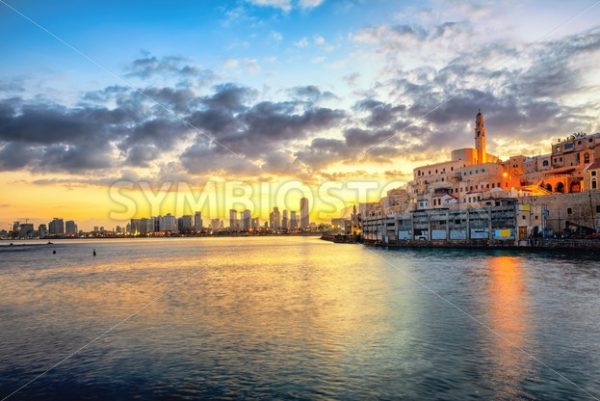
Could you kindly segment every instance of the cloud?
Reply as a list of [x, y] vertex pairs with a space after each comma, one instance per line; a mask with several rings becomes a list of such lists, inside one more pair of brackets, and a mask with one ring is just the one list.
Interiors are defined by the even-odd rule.
[[[143, 88], [113, 85], [83, 94], [74, 107], [39, 97], [27, 100], [8, 90], [0, 93], [0, 170], [28, 170], [32, 172], [62, 171], [77, 175], [115, 176], [123, 169], [161, 170], [164, 177], [190, 176], [199, 177], [215, 173], [228, 177], [285, 175], [312, 178], [342, 176], [344, 171], [359, 171], [366, 166], [394, 172], [405, 162], [438, 160], [452, 148], [472, 145], [473, 117], [479, 108], [485, 113], [490, 151], [503, 154], [517, 145], [529, 152], [537, 152], [541, 141], [571, 132], [598, 130], [598, 100], [592, 96], [600, 88], [595, 61], [600, 53], [600, 32], [598, 28], [548, 41], [522, 43], [468, 36], [480, 29], [469, 20], [424, 22], [425, 16], [413, 24], [378, 25], [361, 29], [352, 36], [353, 51], [338, 62], [358, 68], [365, 62], [370, 68], [341, 78], [351, 87], [348, 94], [334, 82], [326, 86], [340, 94], [309, 83], [270, 92], [235, 83], [224, 83], [200, 88], [173, 83], [153, 84], [148, 77], [168, 76], [180, 81], [201, 71], [188, 60], [177, 57], [158, 57], [147, 55], [132, 62], [127, 72], [143, 79]], [[226, 59], [225, 66], [250, 74], [262, 71], [257, 58]], [[295, 44], [302, 46], [328, 46], [324, 38], [309, 35]], [[368, 87], [360, 87], [374, 77]], [[580, 97], [583, 90], [592, 95]], [[290, 1], [291, 8], [300, 5]]]
[[291, 0], [246, 0], [247, 2], [256, 6], [266, 7], [270, 7], [278, 9], [286, 13], [290, 12], [295, 7], [305, 10], [313, 9], [317, 7], [323, 3], [323, 0], [298, 0], [293, 3]]
[[321, 91], [317, 86], [313, 85], [308, 85], [306, 86], [300, 86], [292, 88], [287, 92], [294, 98], [295, 98], [315, 103], [322, 101], [335, 100], [339, 100], [339, 97], [330, 91]]
[[292, 8], [292, 5], [290, 0], [245, 0], [248, 2], [254, 5], [259, 6], [263, 6], [277, 8], [285, 12], [289, 12]]
[[308, 9], [317, 7], [323, 3], [323, 0], [299, 0], [299, 5], [301, 8]]
[[205, 80], [213, 77], [214, 74], [209, 70], [202, 69], [189, 63], [188, 59], [176, 56], [167, 56], [160, 58], [148, 54], [143, 57], [134, 60], [127, 68], [128, 71], [126, 75], [129, 77], [136, 77], [146, 79], [154, 76], [175, 75], [184, 78], [199, 78]]
[[283, 36], [280, 32], [274, 31], [272, 31], [270, 35], [270, 38], [275, 41], [278, 42], [282, 41], [283, 40]]
[[301, 38], [293, 44], [299, 48], [305, 48], [309, 45], [309, 41], [308, 40], [305, 36]]

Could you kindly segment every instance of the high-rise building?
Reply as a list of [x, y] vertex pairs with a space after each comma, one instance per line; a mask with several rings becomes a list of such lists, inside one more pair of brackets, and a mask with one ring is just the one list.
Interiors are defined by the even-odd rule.
[[23, 223], [25, 224], [20, 224], [18, 232], [18, 238], [29, 238], [33, 237], [34, 228], [33, 224], [29, 223]]
[[234, 231], [239, 229], [239, 224], [237, 215], [237, 211], [234, 209], [230, 209], [229, 214], [229, 227], [231, 231]]
[[41, 238], [43, 238], [47, 236], [48, 234], [48, 232], [46, 224], [40, 224], [38, 227], [38, 236]]
[[309, 202], [307, 198], [304, 197], [300, 199], [300, 228], [303, 230], [307, 230], [309, 227]]
[[287, 210], [283, 210], [282, 218], [281, 222], [281, 226], [282, 230], [288, 230], [289, 226], [288, 217], [288, 212]]
[[202, 216], [200, 211], [196, 211], [194, 215], [194, 230], [198, 232], [202, 231], [203, 227], [203, 223]]
[[48, 225], [49, 229], [49, 235], [63, 235], [65, 232], [65, 228], [63, 219], [58, 218], [54, 218]]
[[161, 232], [172, 233], [177, 232], [178, 230], [177, 218], [169, 213], [161, 218], [159, 223], [160, 229]]
[[72, 236], [76, 236], [78, 231], [77, 228], [77, 226], [74, 221], [70, 220], [65, 222], [65, 231], [66, 235]]
[[298, 229], [298, 224], [297, 215], [296, 211], [291, 211], [290, 214], [290, 222], [289, 226], [290, 230], [294, 231]]
[[211, 221], [210, 226], [213, 231], [222, 229], [223, 228], [223, 224], [222, 220], [218, 219], [211, 219]]
[[242, 218], [242, 230], [247, 231], [249, 231], [251, 227], [251, 211], [247, 209], [243, 211]]
[[16, 235], [20, 230], [20, 223], [19, 221], [15, 221], [14, 223], [13, 221], [13, 225], [12, 232]]
[[150, 234], [154, 232], [154, 218], [150, 217], [151, 218], [145, 218], [141, 219], [141, 233], [144, 234]]
[[193, 216], [189, 215], [184, 215], [177, 219], [178, 224], [178, 228], [180, 232], [187, 232], [191, 231], [194, 225], [194, 221]]
[[270, 214], [269, 224], [272, 230], [275, 231], [280, 230], [281, 226], [281, 215], [279, 210], [278, 207], [273, 207], [273, 211]]
[[254, 231], [255, 232], [259, 230], [260, 226], [259, 218], [257, 216], [256, 218], [252, 218], [251, 223], [251, 227], [253, 232]]
[[132, 235], [137, 235], [141, 233], [141, 219], [131, 219], [129, 226], [129, 233]]

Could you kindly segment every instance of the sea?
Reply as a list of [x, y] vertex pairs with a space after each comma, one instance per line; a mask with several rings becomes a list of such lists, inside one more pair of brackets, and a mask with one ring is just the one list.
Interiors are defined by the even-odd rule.
[[170, 238], [41, 241], [0, 243], [0, 400], [461, 400], [598, 400], [600, 396], [600, 257], [584, 250], [569, 252], [547, 251], [444, 249], [383, 249], [354, 244], [335, 244], [312, 237]]

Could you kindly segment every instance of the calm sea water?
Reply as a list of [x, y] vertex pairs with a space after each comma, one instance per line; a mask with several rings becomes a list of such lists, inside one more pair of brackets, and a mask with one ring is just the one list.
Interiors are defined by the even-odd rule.
[[592, 400], [600, 396], [600, 263], [595, 255], [523, 253], [500, 251], [432, 250], [376, 250], [357, 245], [332, 244], [313, 238], [278, 238], [155, 239], [59, 242], [55, 245], [14, 249], [0, 248], [0, 400], [27, 383], [11, 400], [254, 399], [311, 400], [318, 399], [479, 400]]

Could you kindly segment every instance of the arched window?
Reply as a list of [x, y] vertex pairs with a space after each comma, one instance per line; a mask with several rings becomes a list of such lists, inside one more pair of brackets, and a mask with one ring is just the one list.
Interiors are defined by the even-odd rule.
[[556, 186], [555, 192], [562, 193], [564, 193], [564, 184], [561, 182], [559, 182]]
[[546, 167], [549, 165], [549, 161], [548, 160], [544, 160], [542, 164], [545, 168]]

